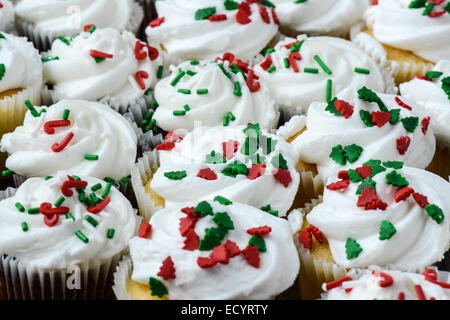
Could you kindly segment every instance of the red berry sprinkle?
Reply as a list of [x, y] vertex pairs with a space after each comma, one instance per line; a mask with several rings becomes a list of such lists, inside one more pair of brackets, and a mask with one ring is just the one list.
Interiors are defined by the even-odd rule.
[[338, 172], [338, 178], [341, 179], [346, 180], [344, 179], [349, 179], [348, 171], [346, 170], [342, 170]]
[[147, 222], [141, 222], [138, 233], [138, 236], [141, 238], [148, 238], [149, 234], [150, 235], [152, 228], [151, 224], [150, 224]]
[[271, 227], [266, 225], [266, 226], [259, 227], [250, 229], [247, 230], [247, 233], [251, 235], [259, 235], [261, 236], [269, 234], [272, 230], [272, 228]]
[[400, 154], [400, 155], [404, 155], [408, 149], [410, 144], [411, 140], [409, 136], [404, 136], [397, 138], [396, 142], [397, 144], [397, 149]]
[[197, 175], [197, 177], [199, 177], [203, 179], [211, 181], [213, 180], [217, 180], [217, 175], [214, 171], [209, 168], [205, 168], [207, 169], [200, 169]]
[[284, 169], [279, 168], [279, 169], [273, 172], [273, 175], [276, 180], [285, 186], [286, 189], [292, 181], [292, 179], [289, 171]]

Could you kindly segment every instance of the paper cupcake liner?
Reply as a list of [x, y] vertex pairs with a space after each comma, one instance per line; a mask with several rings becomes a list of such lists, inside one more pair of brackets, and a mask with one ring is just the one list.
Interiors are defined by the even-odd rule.
[[304, 207], [319, 196], [323, 194], [324, 187], [324, 183], [319, 176], [310, 171], [308, 171], [303, 168], [297, 168], [300, 178], [300, 182], [298, 190], [291, 209], [300, 208]]
[[159, 168], [159, 155], [157, 150], [155, 150], [144, 153], [142, 158], [138, 159], [137, 163], [132, 167], [131, 172], [131, 181], [138, 206], [139, 210], [139, 214], [144, 218], [144, 221], [148, 222], [153, 214], [158, 211], [164, 208], [161, 206], [157, 206], [154, 201], [150, 196], [145, 190], [144, 185], [148, 183], [151, 179], [155, 173], [154, 168], [155, 163]]
[[[49, 31], [36, 29], [34, 24], [27, 21], [21, 18], [16, 15], [15, 23], [17, 31], [20, 36], [26, 36], [34, 45], [40, 52], [42, 52], [50, 50], [53, 42], [60, 34], [53, 34]], [[125, 28], [127, 30], [135, 34], [137, 34], [143, 20], [144, 16], [143, 10], [140, 4], [133, 0], [132, 5], [132, 11], [130, 19]], [[69, 35], [63, 35], [66, 36], [71, 36]]]
[[434, 156], [431, 162], [427, 168], [426, 169], [426, 170], [436, 174], [448, 181], [450, 181], [450, 151], [448, 147], [438, 147], [437, 145], [436, 150]]
[[136, 0], [142, 7], [143, 8], [144, 16], [142, 23], [137, 35], [138, 35], [139, 39], [146, 42], [147, 38], [145, 33], [145, 29], [146, 29], [150, 22], [157, 18], [158, 15], [156, 9], [154, 2], [154, 0]]
[[112, 289], [114, 293], [117, 300], [132, 300], [131, 296], [127, 290], [127, 281], [131, 278], [132, 270], [132, 261], [130, 256], [124, 256], [117, 266], [113, 278], [113, 284]]

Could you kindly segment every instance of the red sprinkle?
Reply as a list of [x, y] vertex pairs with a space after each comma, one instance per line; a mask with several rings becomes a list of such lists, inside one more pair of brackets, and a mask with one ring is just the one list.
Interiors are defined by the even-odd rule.
[[154, 60], [159, 57], [159, 52], [156, 48], [149, 45], [147, 45], [148, 53], [149, 51], [149, 56], [150, 60]]
[[429, 116], [424, 118], [423, 118], [421, 122], [422, 127], [422, 131], [425, 136], [426, 134], [427, 133], [431, 118]]
[[167, 141], [157, 146], [156, 149], [159, 151], [163, 150], [166, 151], [171, 150], [175, 148], [175, 142], [171, 141]]
[[289, 55], [288, 59], [291, 67], [292, 67], [293, 71], [297, 73], [299, 72], [299, 69], [297, 64], [295, 60], [301, 60], [302, 58], [299, 52], [291, 52]]
[[342, 283], [347, 281], [351, 281], [354, 279], [348, 276], [345, 276], [345, 277], [329, 282], [326, 285], [326, 290], [328, 291], [338, 287], [342, 286]]
[[345, 180], [340, 180], [336, 182], [328, 184], [326, 187], [329, 190], [335, 191], [345, 189], [349, 186], [350, 182], [350, 180], [348, 179], [343, 179]]
[[39, 209], [40, 213], [44, 215], [44, 222], [47, 226], [51, 227], [56, 225], [59, 220], [59, 215], [64, 214], [65, 214], [71, 210], [67, 207], [58, 207], [52, 208], [52, 204], [47, 202], [45, 202], [41, 204]]
[[217, 261], [208, 257], [198, 257], [197, 262], [198, 266], [203, 269], [208, 268], [210, 268], [217, 264]]
[[240, 68], [244, 73], [248, 73], [249, 69], [249, 64], [239, 59], [235, 59], [233, 62], [233, 64], [234, 64]]
[[398, 202], [406, 200], [410, 195], [414, 193], [414, 190], [410, 187], [404, 187], [397, 190], [394, 195], [395, 202], [398, 203]]
[[271, 66], [273, 62], [271, 56], [272, 55], [268, 55], [264, 61], [260, 64], [261, 68], [265, 70], [266, 72], [267, 70], [270, 66]]
[[224, 14], [214, 14], [216, 15], [212, 15], [207, 19], [212, 22], [217, 22], [227, 20], [227, 16]]
[[259, 9], [259, 13], [262, 19], [265, 23], [270, 24], [270, 17], [266, 8], [266, 7], [261, 6]]
[[247, 178], [250, 180], [254, 180], [264, 174], [266, 166], [265, 164], [258, 164], [254, 165], [250, 168], [248, 170]]
[[391, 286], [394, 282], [393, 277], [388, 274], [377, 270], [373, 270], [372, 273], [373, 275], [378, 276], [382, 278], [379, 283], [380, 287], [387, 287]]
[[382, 111], [373, 111], [371, 112], [372, 118], [372, 122], [376, 124], [379, 128], [383, 127], [389, 120], [391, 116], [392, 115], [388, 112]]
[[229, 260], [229, 255], [225, 244], [221, 244], [221, 245], [214, 247], [210, 255], [210, 258], [215, 261], [223, 264], [227, 264]]
[[150, 224], [147, 222], [141, 222], [139, 229], [138, 236], [141, 238], [148, 238], [149, 234], [150, 235], [152, 228], [151, 224]]
[[371, 6], [372, 5], [378, 5], [378, 0], [372, 0]]
[[345, 291], [345, 293], [349, 293], [354, 289], [352, 288], [346, 288]]
[[318, 242], [322, 244], [324, 241], [322, 232], [316, 227], [313, 225], [311, 225], [307, 228], [309, 228], [311, 232], [314, 236], [314, 237]]
[[371, 170], [371, 166], [368, 166], [364, 165], [355, 169], [360, 176], [364, 179], [365, 179], [372, 176]]
[[395, 97], [395, 102], [400, 106], [406, 109], [411, 111], [412, 109], [412, 107], [408, 105], [401, 100], [400, 99], [399, 97]]
[[401, 291], [398, 295], [398, 298], [396, 299], [401, 300], [405, 300], [405, 294], [402, 292]]
[[312, 248], [312, 234], [309, 230], [309, 228], [307, 228], [302, 230], [301, 230], [298, 236], [299, 243], [300, 242], [303, 246], [303, 247], [309, 250], [313, 249]]
[[70, 126], [71, 122], [68, 120], [56, 120], [54, 121], [48, 121], [44, 123], [43, 128], [44, 128], [44, 132], [50, 135], [55, 133], [55, 127], [63, 127]]
[[151, 21], [149, 24], [150, 27], [153, 28], [160, 26], [165, 20], [165, 17], [159, 17], [161, 18], [157, 18]]
[[384, 210], [387, 208], [387, 204], [385, 203], [378, 197], [375, 189], [371, 189], [370, 187], [366, 185], [360, 196], [358, 197], [357, 206], [359, 207], [363, 207], [366, 209], [364, 210], [379, 209]]
[[85, 25], [83, 29], [84, 32], [88, 32], [92, 27], [97, 27], [93, 24], [88, 24], [90, 25]]
[[228, 52], [224, 53], [224, 54], [222, 58], [223, 61], [228, 61], [230, 64], [233, 63], [234, 59], [235, 59], [235, 55], [229, 52]]
[[197, 177], [203, 178], [203, 179], [211, 181], [213, 180], [217, 180], [217, 176], [216, 173], [209, 168], [205, 168], [207, 169], [200, 169], [197, 175]]
[[111, 199], [110, 197], [107, 197], [105, 198], [95, 206], [91, 206], [87, 208], [87, 211], [91, 213], [96, 214], [100, 213], [109, 203]]
[[190, 229], [185, 236], [186, 238], [184, 242], [184, 247], [182, 248], [183, 250], [194, 251], [198, 249], [200, 241], [198, 236], [193, 229]]
[[418, 205], [423, 208], [424, 208], [429, 204], [428, 200], [426, 196], [416, 192], [414, 192], [413, 195], [413, 197]]
[[266, 226], [259, 227], [250, 229], [247, 230], [247, 233], [251, 235], [259, 235], [261, 236], [269, 234], [272, 230], [272, 228], [271, 227], [266, 225]]
[[273, 19], [275, 23], [275, 24], [280, 25], [280, 22], [277, 15], [275, 10], [274, 9], [273, 7], [271, 10]]
[[[250, 15], [243, 9], [241, 8], [237, 11], [236, 16], [236, 20], [239, 24], [243, 24], [243, 25], [247, 24], [251, 22]], [[240, 3], [242, 4], [246, 3], [244, 2]]]
[[[440, 286], [445, 289], [450, 289], [450, 283], [447, 283], [441, 282], [431, 278], [426, 278], [426, 280]], [[431, 298], [430, 299], [431, 301]]]
[[353, 114], [354, 110], [354, 106], [353, 106], [345, 101], [343, 100], [336, 100], [334, 103], [335, 106], [338, 111], [343, 115], [345, 119], [347, 119]]
[[239, 141], [229, 140], [225, 142], [222, 142], [222, 148], [224, 157], [228, 160], [230, 160], [234, 156], [237, 151], [239, 146]]
[[338, 176], [336, 176], [340, 179], [344, 179], [342, 180], [349, 179], [348, 171], [346, 170], [342, 170], [338, 172]]
[[164, 140], [168, 140], [176, 142], [182, 141], [183, 139], [183, 138], [177, 135], [172, 132], [169, 132], [164, 138]]
[[143, 79], [147, 79], [149, 76], [147, 72], [145, 71], [137, 71], [135, 75], [135, 79], [139, 86], [142, 90], [145, 90], [146, 87], [144, 82]]
[[273, 175], [276, 180], [285, 186], [285, 188], [287, 188], [291, 182], [292, 180], [290, 172], [287, 170], [279, 168], [279, 169], [273, 172]]
[[421, 80], [432, 81], [431, 79], [424, 75], [419, 75], [415, 77], [419, 79]]
[[234, 257], [240, 254], [241, 252], [241, 251], [235, 242], [230, 240], [226, 240], [228, 241], [225, 244], [225, 246], [227, 250], [230, 257]]
[[53, 152], [61, 152], [70, 142], [74, 136], [75, 135], [71, 132], [69, 133], [68, 133], [66, 137], [60, 142], [62, 143], [54, 143], [51, 148]]
[[94, 59], [101, 58], [105, 58], [105, 59], [109, 58], [113, 58], [113, 55], [111, 54], [106, 53], [99, 51], [91, 49], [90, 52], [91, 57], [96, 58]]
[[251, 15], [251, 8], [249, 4], [249, 3], [244, 1], [244, 2], [239, 3], [238, 6], [239, 10], [243, 10], [247, 15]]
[[436, 12], [432, 12], [427, 15], [432, 18], [437, 17], [439, 17], [447, 13], [447, 11], [445, 10], [441, 10], [443, 11]]
[[248, 70], [247, 78], [246, 82], [248, 87], [251, 92], [257, 92], [260, 88], [260, 83], [256, 81], [254, 81], [256, 77], [253, 70], [251, 69]]
[[165, 280], [174, 279], [176, 278], [175, 272], [176, 272], [173, 261], [169, 255], [162, 263], [160, 270], [157, 274], [157, 275], [161, 277]]
[[431, 0], [435, 6], [439, 5], [445, 1], [446, 0]]
[[433, 280], [437, 280], [437, 272], [435, 270], [431, 269], [427, 269], [422, 272], [422, 276], [423, 274], [426, 280], [432, 279]]
[[182, 208], [180, 211], [184, 213], [189, 216], [194, 217], [198, 217], [198, 215], [194, 212], [195, 208], [196, 207], [184, 207], [186, 208]]
[[144, 48], [148, 46], [140, 41], [136, 41], [135, 47], [134, 51], [135, 57], [138, 60], [143, 60], [147, 58], [147, 53], [146, 51], [142, 51], [142, 48]]
[[249, 264], [255, 268], [259, 268], [260, 264], [260, 258], [258, 248], [259, 247], [248, 245], [247, 246], [243, 251], [242, 249], [242, 254]]
[[87, 187], [88, 183], [87, 181], [82, 181], [70, 180], [68, 181], [64, 181], [61, 186], [61, 191], [64, 196], [69, 197], [73, 196], [73, 191], [69, 189], [74, 188], [82, 188]]
[[289, 43], [283, 46], [286, 47], [284, 48], [291, 49], [292, 46], [297, 44], [301, 41], [298, 40], [291, 43]]
[[179, 230], [181, 235], [184, 237], [187, 235], [190, 230], [194, 230], [196, 223], [198, 219], [199, 218], [191, 216], [188, 216], [180, 218]]
[[420, 285], [415, 285], [414, 288], [415, 290], [419, 300], [427, 300], [422, 288]]
[[411, 140], [409, 136], [403, 136], [396, 139], [397, 146], [397, 149], [401, 155], [404, 155], [408, 149], [410, 144]]

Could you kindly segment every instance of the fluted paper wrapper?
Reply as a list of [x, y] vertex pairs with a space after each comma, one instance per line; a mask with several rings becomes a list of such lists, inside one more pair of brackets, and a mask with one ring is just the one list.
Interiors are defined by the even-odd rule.
[[131, 278], [132, 270], [132, 261], [130, 256], [125, 256], [119, 263], [114, 274], [114, 280], [112, 289], [114, 293], [117, 300], [132, 300], [131, 296], [127, 290], [127, 281]]
[[437, 146], [436, 149], [434, 156], [432, 161], [426, 169], [426, 170], [434, 173], [440, 176], [449, 182], [450, 178], [450, 151], [448, 147], [441, 147]]

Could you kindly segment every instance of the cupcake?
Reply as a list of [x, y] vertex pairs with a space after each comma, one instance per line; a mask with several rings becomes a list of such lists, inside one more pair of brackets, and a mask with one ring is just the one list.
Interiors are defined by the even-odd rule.
[[262, 128], [270, 129], [276, 127], [279, 116], [278, 109], [270, 95], [269, 91], [262, 81], [255, 79], [253, 70], [249, 68], [248, 64], [236, 58], [231, 53], [227, 53], [213, 61], [200, 61], [194, 60], [185, 62], [176, 67], [170, 66], [171, 75], [158, 82], [153, 93], [158, 104], [159, 105], [152, 118], [156, 120], [156, 125], [168, 132], [175, 132], [179, 135], [184, 135], [196, 126], [240, 126], [249, 123], [259, 123]]
[[324, 292], [321, 297], [322, 300], [450, 300], [450, 282], [449, 273], [445, 272], [439, 272], [433, 269], [426, 269], [422, 274], [389, 270], [384, 270], [374, 266], [364, 271], [351, 270], [346, 277], [323, 285]]
[[200, 127], [191, 132], [177, 142], [168, 141], [158, 146], [155, 152], [144, 154], [144, 156], [132, 170], [132, 182], [140, 210], [147, 222], [150, 215], [164, 206], [168, 207], [174, 203], [212, 199], [218, 195], [224, 196], [232, 201], [246, 203], [281, 217], [286, 215], [287, 210], [291, 207], [299, 186], [299, 175], [296, 170], [290, 146], [277, 136], [260, 129], [259, 124], [245, 126], [229, 127]]
[[116, 266], [127, 247], [130, 239], [135, 236], [138, 223], [135, 213], [130, 203], [119, 191], [97, 178], [69, 176], [65, 171], [60, 171], [52, 179], [34, 178], [29, 179], [20, 186], [16, 193], [0, 201], [0, 249], [1, 255], [0, 282], [7, 286], [0, 286], [0, 295], [6, 299], [25, 300], [48, 300], [97, 299], [112, 298], [112, 275]]
[[310, 282], [301, 284], [301, 291], [311, 295], [319, 289], [320, 281], [324, 277], [326, 282], [335, 280], [333, 272], [350, 268], [366, 268], [373, 265], [395, 270], [415, 272], [442, 260], [450, 244], [449, 220], [450, 204], [448, 197], [450, 185], [447, 181], [434, 174], [424, 170], [405, 166], [399, 161], [381, 161], [372, 159], [362, 166], [341, 171], [336, 178], [328, 179], [322, 200], [305, 207], [303, 211], [306, 215], [306, 221], [298, 235], [300, 257], [304, 268], [302, 276]]
[[409, 99], [414, 100], [423, 105], [427, 110], [433, 119], [431, 126], [436, 136], [437, 146], [435, 158], [430, 166], [430, 170], [439, 172], [444, 177], [450, 176], [450, 167], [448, 164], [450, 157], [449, 151], [450, 145], [450, 130], [447, 128], [450, 121], [450, 60], [442, 60], [437, 63], [435, 67], [424, 75], [400, 85], [401, 95]]
[[155, 1], [158, 18], [152, 21], [146, 29], [149, 44], [156, 46], [164, 55], [164, 62], [168, 65], [172, 64], [176, 65], [188, 60], [198, 59], [196, 60], [213, 59], [225, 52], [230, 52], [245, 60], [250, 60], [268, 44], [277, 33], [279, 22], [272, 4], [265, 0], [261, 3], [242, 1], [202, 0], [189, 1], [175, 0]]
[[319, 35], [328, 35], [346, 37], [349, 35], [351, 27], [358, 23], [364, 23], [364, 12], [369, 6], [369, 0], [276, 0], [272, 0], [273, 4], [276, 5], [276, 9], [281, 25], [281, 31], [285, 34], [295, 36], [298, 34]]
[[24, 124], [16, 128], [14, 132], [3, 135], [0, 143], [1, 149], [9, 154], [6, 164], [7, 168], [20, 175], [27, 177], [44, 177], [53, 175], [59, 171], [65, 171], [71, 174], [87, 175], [101, 179], [110, 178], [118, 181], [130, 174], [131, 168], [136, 159], [137, 148], [136, 144], [137, 138], [129, 123], [119, 114], [106, 105], [100, 103], [77, 100], [63, 100], [58, 103], [47, 108], [43, 107], [36, 107], [26, 113]]
[[[0, 138], [4, 134], [13, 130], [22, 123], [27, 109], [24, 102], [29, 99], [32, 103], [39, 104], [41, 101], [42, 75], [42, 63], [38, 52], [26, 38], [22, 38], [5, 33], [0, 33]], [[3, 167], [6, 154], [0, 154], [0, 169]]]
[[[403, 161], [405, 165], [425, 169], [432, 161], [436, 147], [435, 137], [432, 128], [428, 125], [433, 122], [423, 106], [405, 98], [392, 95], [378, 93], [367, 88], [363, 87], [356, 91], [352, 89], [342, 92], [328, 103], [316, 102], [312, 103], [308, 111], [303, 130], [290, 144], [297, 153], [299, 161], [298, 166], [308, 168], [312, 165], [312, 171], [316, 171], [324, 183], [328, 178], [334, 176], [340, 171], [348, 168], [362, 165], [371, 159]], [[293, 122], [298, 121], [294, 117]]]
[[12, 31], [14, 28], [14, 8], [12, 3], [8, 0], [2, 0], [0, 3], [0, 32], [3, 31], [7, 31], [5, 32]]
[[450, 59], [450, 42], [445, 40], [445, 35], [450, 33], [450, 6], [448, 1], [404, 0], [378, 0], [376, 4], [370, 7], [366, 12], [367, 24], [369, 28], [368, 33], [383, 45], [387, 53], [387, 58], [397, 65], [398, 71], [396, 75], [396, 82], [400, 83], [411, 80], [414, 76], [423, 74], [431, 69], [439, 60]]
[[130, 258], [122, 262], [115, 275], [114, 289], [117, 299], [152, 300], [164, 299], [177, 300], [203, 300], [272, 299], [293, 285], [300, 267], [297, 252], [291, 237], [288, 222], [250, 206], [231, 201], [223, 197], [217, 197], [213, 200], [181, 204], [162, 210], [153, 215], [149, 223], [143, 222], [139, 230], [139, 236], [130, 240]]
[[65, 99], [79, 99], [104, 102], [108, 104], [117, 111], [123, 113], [133, 104], [147, 104], [145, 92], [154, 86], [160, 74], [159, 70], [162, 63], [158, 50], [140, 41], [130, 32], [125, 31], [121, 32], [111, 28], [99, 29], [87, 26], [84, 32], [70, 40], [62, 37], [55, 40], [45, 59], [44, 68], [44, 79], [50, 87], [50, 95], [53, 102]]
[[283, 110], [286, 120], [293, 114], [306, 113], [310, 104], [315, 101], [326, 102], [348, 88], [358, 89], [364, 86], [376, 91], [386, 93], [398, 93], [390, 71], [384, 68], [351, 42], [343, 39], [331, 37], [307, 37], [303, 35], [296, 38], [287, 38], [277, 43], [274, 49], [267, 50], [264, 59], [255, 66], [255, 71], [267, 85], [276, 102]]
[[133, 0], [102, 0], [98, 1], [74, 0], [63, 1], [55, 0], [36, 1], [32, 0], [19, 0], [15, 6], [16, 22], [19, 34], [27, 36], [41, 52], [49, 50], [53, 42], [58, 36], [69, 37], [74, 36], [83, 31], [83, 26], [95, 24], [99, 28], [104, 28], [111, 27], [121, 31], [128, 30], [136, 34], [144, 16], [141, 6]]

